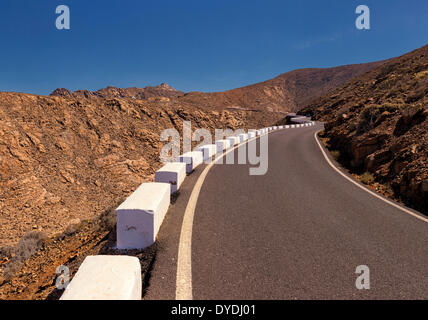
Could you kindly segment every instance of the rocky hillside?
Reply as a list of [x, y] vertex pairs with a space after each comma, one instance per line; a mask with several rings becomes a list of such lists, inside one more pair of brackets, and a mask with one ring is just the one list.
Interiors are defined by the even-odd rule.
[[366, 172], [367, 183], [374, 185], [409, 205], [428, 214], [428, 45], [417, 50], [389, 61], [365, 74], [356, 78], [337, 90], [315, 101], [300, 113], [312, 113], [316, 119], [326, 121], [324, 137], [328, 140], [331, 149], [339, 151], [338, 157], [341, 162], [355, 173], [360, 174]]
[[172, 101], [164, 97], [146, 100], [114, 98], [76, 99], [71, 97], [43, 96], [15, 93], [0, 93], [0, 247], [13, 243], [30, 231], [38, 230], [50, 235], [63, 230], [71, 223], [96, 216], [123, 200], [142, 182], [153, 178], [154, 171], [160, 167], [159, 152], [164, 143], [160, 141], [160, 132], [167, 128], [182, 128], [182, 120], [191, 120], [193, 128], [255, 128], [265, 126], [278, 119], [278, 114], [257, 112], [202, 110], [188, 104]]
[[321, 96], [342, 85], [351, 79], [366, 72], [384, 62], [371, 63], [351, 65], [332, 68], [320, 69], [301, 69], [285, 73], [273, 79], [260, 83], [224, 92], [209, 93], [193, 92], [186, 94], [178, 99], [182, 101], [210, 108], [221, 108], [251, 110], [260, 110], [280, 112], [286, 113], [298, 110], [304, 107], [313, 99]]

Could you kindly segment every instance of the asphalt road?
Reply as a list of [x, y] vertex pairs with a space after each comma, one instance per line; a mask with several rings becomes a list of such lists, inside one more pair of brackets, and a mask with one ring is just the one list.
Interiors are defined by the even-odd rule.
[[[428, 299], [428, 224], [380, 200], [354, 185], [329, 166], [314, 138], [314, 134], [321, 126], [280, 130], [269, 134], [269, 170], [264, 176], [249, 176], [248, 165], [214, 165], [209, 172], [202, 187], [196, 206], [192, 238], [192, 291], [194, 299], [416, 299]], [[159, 250], [145, 299], [175, 299], [178, 242], [183, 212], [193, 186], [203, 166], [186, 180], [179, 198], [170, 210], [159, 235]], [[358, 276], [355, 272], [358, 265], [367, 265], [370, 270], [370, 290], [358, 290], [354, 284]]]

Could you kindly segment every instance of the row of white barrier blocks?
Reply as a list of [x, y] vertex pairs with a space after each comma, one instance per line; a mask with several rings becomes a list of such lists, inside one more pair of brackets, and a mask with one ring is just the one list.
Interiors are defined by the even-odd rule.
[[269, 132], [272, 131], [284, 129], [297, 128], [316, 125], [314, 121], [304, 120], [300, 120], [299, 118], [300, 121], [295, 124], [287, 125], [274, 126], [265, 128], [259, 130], [261, 134], [264, 134]]

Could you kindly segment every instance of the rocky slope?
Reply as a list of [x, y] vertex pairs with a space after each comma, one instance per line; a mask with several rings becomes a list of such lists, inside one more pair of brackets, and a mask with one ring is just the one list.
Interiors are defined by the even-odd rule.
[[394, 197], [423, 212], [428, 213], [428, 45], [417, 50], [389, 61], [365, 74], [356, 78], [337, 90], [315, 101], [299, 113], [312, 113], [315, 119], [326, 121], [324, 137], [328, 140], [331, 149], [339, 151], [338, 158], [343, 164], [357, 174], [368, 172], [373, 176], [374, 180], [367, 183], [381, 185], [386, 193], [391, 192]]
[[160, 167], [159, 152], [164, 143], [160, 141], [160, 131], [169, 128], [182, 129], [182, 120], [191, 120], [193, 128], [255, 128], [268, 125], [278, 118], [277, 114], [269, 113], [234, 111], [205, 111], [187, 104], [175, 102], [163, 97], [156, 100], [141, 100], [116, 98], [78, 99], [53, 96], [49, 97], [15, 93], [0, 93], [0, 247], [16, 242], [25, 234], [33, 230], [42, 231], [49, 235], [63, 231], [71, 222], [94, 217], [124, 199], [141, 183], [152, 178], [155, 170]]
[[298, 110], [304, 107], [313, 99], [321, 96], [343, 84], [356, 76], [360, 75], [383, 63], [383, 62], [360, 64], [321, 69], [301, 69], [285, 73], [273, 79], [260, 83], [223, 92], [208, 93], [192, 92], [180, 97], [180, 101], [185, 101], [193, 104], [197, 104], [207, 108], [225, 108], [232, 109], [273, 111], [286, 113]]

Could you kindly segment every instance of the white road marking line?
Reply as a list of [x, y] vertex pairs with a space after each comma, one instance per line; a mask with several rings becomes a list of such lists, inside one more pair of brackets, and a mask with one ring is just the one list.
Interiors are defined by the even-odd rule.
[[[245, 143], [259, 138], [261, 136], [257, 136], [250, 140], [244, 141], [233, 148], [218, 156], [205, 168], [199, 177], [193, 189], [186, 207], [183, 219], [179, 243], [177, 263], [176, 288], [176, 300], [193, 300], [192, 277], [192, 270], [191, 249], [193, 225], [195, 210], [199, 194], [205, 179], [209, 171], [217, 161]], [[269, 134], [270, 133], [266, 133], [262, 135]]]
[[392, 201], [385, 198], [373, 191], [363, 186], [345, 174], [334, 165], [328, 157], [323, 148], [317, 136], [320, 131], [315, 132], [314, 136], [317, 143], [324, 157], [327, 161], [330, 166], [337, 172], [349, 181], [351, 182], [358, 187], [374, 196], [379, 199], [404, 212], [416, 218], [425, 222], [428, 222], [428, 218], [424, 217], [405, 208], [397, 204]]

